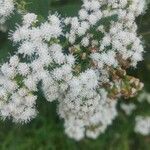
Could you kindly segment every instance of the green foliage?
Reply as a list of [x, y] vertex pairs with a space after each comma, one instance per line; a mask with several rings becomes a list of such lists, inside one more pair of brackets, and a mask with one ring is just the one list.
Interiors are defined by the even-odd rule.
[[[39, 113], [38, 117], [28, 124], [24, 125], [20, 125], [13, 123], [10, 121], [5, 122], [1, 121], [0, 126], [0, 150], [150, 150], [150, 137], [145, 137], [138, 135], [133, 132], [134, 122], [134, 117], [139, 114], [146, 115], [150, 115], [150, 111], [149, 107], [146, 103], [142, 104], [137, 104], [138, 108], [135, 112], [131, 117], [127, 117], [120, 109], [119, 114], [115, 121], [113, 125], [109, 127], [105, 134], [102, 134], [99, 138], [95, 140], [85, 139], [79, 142], [69, 139], [64, 133], [63, 125], [63, 121], [59, 119], [56, 113], [57, 108], [55, 103], [52, 104], [47, 102], [42, 96], [42, 94], [38, 94], [40, 95], [37, 106]], [[56, 10], [64, 16], [71, 16], [76, 15], [78, 10], [80, 7], [80, 0], [42, 0], [32, 0], [32, 4], [30, 0], [26, 0], [27, 3], [26, 8], [28, 11], [38, 13], [41, 17], [45, 18], [50, 11], [56, 11]], [[129, 72], [139, 77], [145, 84], [146, 91], [150, 91], [150, 51], [150, 7], [145, 15], [139, 17], [137, 20], [139, 28], [138, 34], [143, 36], [143, 40], [145, 45], [146, 52], [144, 58], [146, 59], [141, 63], [139, 64], [139, 68], [136, 70], [130, 69]], [[0, 59], [2, 63], [9, 53], [14, 53], [16, 47], [13, 47], [11, 42], [7, 40], [7, 33], [0, 33]], [[14, 14], [10, 19], [8, 25], [13, 30], [14, 24], [20, 22], [20, 15]], [[128, 100], [127, 103], [129, 102], [134, 100]], [[135, 101], [136, 104], [136, 98]]]

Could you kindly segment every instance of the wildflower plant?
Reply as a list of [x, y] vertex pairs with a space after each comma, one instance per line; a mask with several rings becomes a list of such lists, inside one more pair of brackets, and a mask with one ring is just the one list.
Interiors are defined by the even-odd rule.
[[[16, 122], [26, 123], [35, 118], [38, 112], [36, 108], [37, 94], [40, 89], [48, 102], [57, 101], [57, 113], [64, 121], [65, 132], [70, 137], [76, 140], [80, 140], [86, 136], [92, 138], [96, 138], [99, 134], [104, 133], [108, 126], [111, 125], [117, 114], [116, 104], [119, 98], [127, 98], [135, 96], [141, 90], [143, 85], [138, 78], [128, 75], [127, 68], [136, 68], [138, 62], [143, 60], [142, 56], [144, 51], [142, 41], [137, 32], [137, 26], [135, 20], [145, 9], [145, 0], [82, 0], [83, 3], [77, 15], [79, 16], [62, 18], [58, 13], [49, 14], [45, 21], [39, 19], [40, 17], [33, 13], [25, 13], [22, 17], [22, 23], [16, 27], [16, 30], [10, 33], [10, 40], [18, 47], [16, 52], [8, 61], [1, 65], [0, 84], [0, 114], [3, 119], [9, 118]], [[12, 12], [14, 8], [14, 3], [10, 0], [0, 0], [0, 23], [3, 23]]]

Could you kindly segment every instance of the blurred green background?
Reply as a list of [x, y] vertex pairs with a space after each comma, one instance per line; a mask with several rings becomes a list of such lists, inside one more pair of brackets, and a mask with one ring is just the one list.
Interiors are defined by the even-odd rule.
[[[39, 93], [39, 98], [37, 103], [37, 107], [39, 111], [38, 117], [29, 123], [25, 125], [21, 125], [15, 124], [10, 121], [0, 122], [0, 150], [150, 150], [150, 136], [145, 137], [140, 135], [133, 132], [135, 122], [134, 119], [136, 115], [150, 115], [150, 106], [146, 102], [142, 104], [137, 102], [136, 99], [132, 99], [126, 100], [126, 103], [134, 102], [139, 108], [129, 117], [126, 116], [118, 104], [119, 115], [114, 121], [113, 125], [109, 127], [107, 131], [104, 134], [100, 135], [98, 139], [94, 140], [89, 139], [85, 139], [79, 142], [73, 140], [68, 138], [64, 133], [63, 120], [60, 120], [56, 113], [56, 103], [48, 103]], [[145, 84], [145, 90], [150, 91], [150, 6], [148, 6], [146, 13], [136, 19], [139, 27], [138, 34], [143, 36], [143, 40], [145, 47], [145, 52], [144, 56], [145, 60], [138, 65], [138, 69], [130, 69], [129, 73], [134, 75], [142, 80]], [[50, 12], [58, 11], [62, 16], [72, 16], [76, 15], [79, 9], [81, 4], [81, 0], [26, 0], [27, 3], [26, 8], [29, 12], [34, 12], [40, 15], [45, 18], [48, 14], [50, 10]], [[4, 62], [8, 56], [15, 52], [15, 48], [10, 41], [7, 40], [9, 34], [0, 32], [0, 61]], [[20, 15], [14, 14], [9, 20], [7, 24], [10, 30], [14, 30], [14, 25], [20, 22]], [[119, 103], [122, 101], [121, 99]]]

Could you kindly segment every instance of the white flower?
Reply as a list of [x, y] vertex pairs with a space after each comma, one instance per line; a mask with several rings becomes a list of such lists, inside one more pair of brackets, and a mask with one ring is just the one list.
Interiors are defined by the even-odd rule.
[[29, 76], [26, 77], [28, 78], [24, 79], [24, 83], [27, 88], [32, 91], [37, 91], [37, 82], [35, 78], [31, 75]]
[[84, 47], [87, 47], [89, 44], [89, 38], [88, 37], [84, 37], [81, 42]]
[[150, 134], [150, 117], [147, 117], [137, 116], [136, 119], [135, 132], [138, 133], [139, 133], [145, 136]]
[[81, 9], [79, 12], [79, 16], [81, 20], [84, 20], [88, 18], [88, 13], [85, 9]]
[[18, 69], [18, 73], [24, 76], [28, 74], [30, 70], [29, 66], [25, 63], [19, 63], [17, 69]]
[[61, 22], [58, 16], [57, 15], [57, 14], [53, 15], [49, 15], [48, 20], [51, 22], [49, 23], [53, 23], [52, 24], [57, 26], [61, 24]]
[[15, 73], [15, 68], [10, 66], [8, 63], [4, 63], [6, 64], [3, 64], [1, 68], [1, 72], [6, 76], [12, 78], [15, 76], [16, 72]]
[[126, 115], [131, 115], [134, 110], [136, 109], [136, 105], [132, 103], [131, 104], [127, 104], [123, 103], [120, 105], [122, 110], [124, 111]]
[[73, 55], [68, 55], [67, 57], [66, 55], [66, 60], [69, 65], [74, 65], [75, 61], [75, 59]]
[[9, 61], [10, 65], [13, 67], [17, 67], [19, 63], [19, 57], [16, 55], [15, 55], [11, 57]]
[[23, 16], [23, 24], [28, 25], [26, 26], [30, 26], [32, 23], [36, 23], [37, 19], [37, 15], [36, 15], [33, 13], [27, 13], [27, 14]]
[[25, 102], [27, 106], [32, 107], [33, 107], [36, 102], [37, 96], [29, 95], [28, 94], [25, 98], [25, 101], [27, 102]]
[[14, 4], [13, 0], [0, 0], [0, 24], [4, 24], [7, 19], [13, 12], [14, 8]]

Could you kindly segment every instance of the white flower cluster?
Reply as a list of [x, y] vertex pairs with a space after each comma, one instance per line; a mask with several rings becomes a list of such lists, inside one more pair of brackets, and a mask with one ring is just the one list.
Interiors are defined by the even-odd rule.
[[[12, 56], [8, 62], [2, 65], [1, 69], [0, 88], [0, 114], [4, 119], [8, 117], [13, 119], [13, 121], [18, 122], [28, 121], [36, 116], [37, 112], [35, 107], [36, 99], [35, 93], [38, 91], [38, 85], [41, 84], [41, 88], [47, 100], [51, 102], [57, 99], [58, 103], [58, 115], [65, 120], [65, 131], [69, 137], [80, 140], [86, 136], [88, 137], [95, 138], [101, 133], [105, 131], [108, 125], [112, 124], [112, 122], [117, 115], [116, 104], [117, 103], [116, 99], [123, 95], [127, 96], [130, 92], [125, 93], [121, 86], [124, 84], [122, 80], [126, 80], [126, 73], [121, 67], [125, 68], [124, 63], [130, 66], [136, 66], [137, 62], [142, 60], [143, 47], [140, 38], [138, 38], [136, 31], [137, 27], [135, 23], [135, 18], [144, 11], [144, 1], [138, 0], [83, 0], [83, 4], [78, 17], [60, 19], [57, 14], [49, 15], [47, 21], [40, 23], [37, 16], [31, 13], [26, 14], [23, 18], [22, 25], [17, 27], [16, 31], [12, 33], [11, 40], [19, 46], [16, 55]], [[130, 85], [132, 83], [131, 95], [135, 93], [136, 91], [135, 87], [139, 86], [137, 80], [134, 84], [134, 80], [129, 78]], [[119, 75], [114, 78], [114, 71]], [[118, 92], [114, 91], [114, 87], [117, 88]], [[123, 70], [123, 74], [118, 71]]]
[[[66, 18], [65, 23], [71, 26], [70, 31], [66, 35], [66, 36], [71, 44], [78, 45], [85, 47], [94, 47], [90, 57], [94, 60], [98, 67], [98, 69], [102, 69], [105, 65], [117, 67], [118, 63], [115, 57], [118, 53], [122, 55], [122, 58], [126, 60], [129, 59], [132, 61], [132, 66], [136, 66], [137, 62], [142, 60], [143, 45], [141, 45], [141, 41], [137, 36], [136, 29], [137, 31], [137, 26], [135, 23], [135, 17], [136, 17], [143, 12], [145, 4], [145, 1], [135, 0], [83, 0], [84, 4], [83, 3], [82, 8], [79, 12], [79, 17], [70, 18]], [[103, 21], [104, 18], [110, 19], [110, 22], [105, 22], [106, 20]], [[90, 31], [92, 27], [96, 31], [94, 32]], [[97, 39], [95, 34], [99, 35], [100, 39]], [[117, 19], [114, 18], [117, 14]]]
[[29, 74], [30, 69], [28, 65], [25, 63], [21, 63], [17, 55], [15, 55], [11, 57], [8, 63], [3, 64], [1, 68], [0, 83], [0, 100], [1, 98], [0, 105], [0, 110], [1, 116], [5, 119], [6, 117], [13, 118], [13, 121], [16, 122], [26, 122], [35, 117], [37, 112], [36, 113], [35, 104], [37, 98], [28, 87], [28, 84], [31, 84], [32, 87], [32, 78], [25, 78], [23, 82], [19, 79], [22, 77], [25, 77], [25, 75]]
[[6, 20], [12, 13], [14, 9], [14, 4], [13, 0], [0, 0], [0, 24], [4, 24]]
[[[144, 136], [150, 135], [150, 116], [145, 116], [147, 117], [143, 116], [137, 116], [135, 120], [135, 126], [134, 131], [137, 133], [139, 133]], [[146, 101], [149, 105], [150, 103], [150, 95], [147, 91], [143, 91], [138, 97], [138, 102], [142, 103]]]
[[136, 119], [135, 132], [138, 133], [139, 133], [145, 136], [150, 134], [150, 117], [147, 117], [137, 116]]

